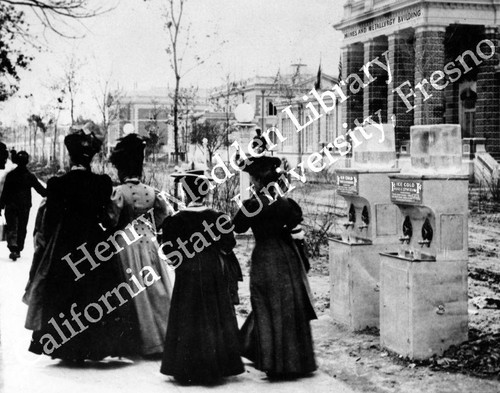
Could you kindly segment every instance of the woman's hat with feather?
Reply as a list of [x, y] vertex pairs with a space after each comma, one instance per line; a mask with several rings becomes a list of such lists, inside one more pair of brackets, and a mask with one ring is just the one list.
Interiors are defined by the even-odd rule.
[[70, 156], [75, 163], [86, 165], [89, 165], [94, 155], [100, 151], [103, 142], [97, 137], [93, 129], [96, 125], [88, 121], [84, 126], [73, 126], [70, 133], [64, 139], [64, 143], [68, 151]]

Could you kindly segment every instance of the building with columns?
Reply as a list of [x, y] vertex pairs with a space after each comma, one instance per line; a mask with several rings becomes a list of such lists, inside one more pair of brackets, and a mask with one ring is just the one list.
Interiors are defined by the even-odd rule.
[[[347, 98], [343, 104], [342, 116], [349, 128], [354, 127], [354, 119], [363, 119], [380, 111], [384, 122], [396, 122], [396, 149], [403, 154], [408, 151], [409, 130], [412, 125], [451, 123], [461, 125], [464, 142], [464, 152], [474, 153], [476, 145], [485, 146], [488, 154], [500, 161], [500, 113], [499, 22], [500, 0], [346, 0], [342, 20], [333, 27], [343, 32], [341, 85]], [[361, 86], [355, 74], [364, 82]]]

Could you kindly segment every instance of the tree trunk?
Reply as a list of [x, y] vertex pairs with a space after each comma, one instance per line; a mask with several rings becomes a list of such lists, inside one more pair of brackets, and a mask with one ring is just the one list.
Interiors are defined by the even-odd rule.
[[37, 158], [36, 142], [37, 130], [37, 126], [34, 127], [33, 140], [33, 156], [36, 160]]
[[75, 122], [74, 121], [74, 99], [71, 95], [70, 102], [70, 108], [71, 122], [71, 126], [73, 126]]
[[52, 162], [55, 164], [57, 161], [56, 153], [57, 151], [57, 133], [58, 135], [57, 120], [56, 123], [54, 126], [54, 138], [53, 145]]
[[178, 136], [179, 129], [178, 122], [178, 103], [180, 83], [180, 76], [176, 74], [176, 82], [174, 94], [174, 145], [174, 149], [175, 163], [178, 164], [179, 155]]
[[42, 131], [42, 164], [45, 164], [45, 132]]

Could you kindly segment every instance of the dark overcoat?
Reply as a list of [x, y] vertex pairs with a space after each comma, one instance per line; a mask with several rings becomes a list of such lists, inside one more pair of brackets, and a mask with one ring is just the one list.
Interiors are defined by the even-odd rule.
[[302, 210], [292, 199], [279, 197], [272, 200], [262, 193], [244, 202], [234, 218], [235, 232], [240, 233], [252, 229], [256, 243], [251, 259], [250, 280], [250, 290], [252, 313], [242, 329], [242, 336], [245, 343], [244, 356], [254, 361], [258, 369], [274, 374], [306, 374], [316, 369], [310, 324], [310, 320], [316, 318], [312, 303], [312, 299], [304, 266], [290, 233], [302, 220]]
[[[40, 235], [43, 239], [43, 248], [37, 248], [24, 300], [28, 303], [28, 314], [25, 327], [34, 331], [29, 350], [38, 354], [45, 353], [53, 357], [73, 360], [92, 359], [96, 360], [109, 356], [125, 354], [127, 347], [124, 341], [127, 336], [127, 327], [122, 323], [119, 306], [113, 312], [107, 313], [107, 307], [102, 304], [103, 316], [95, 323], [90, 323], [83, 317], [79, 317], [87, 328], [80, 331], [78, 324], [71, 320], [70, 310], [75, 303], [75, 311], [83, 314], [86, 307], [92, 303], [99, 304], [99, 298], [116, 287], [125, 280], [115, 258], [105, 262], [100, 261], [95, 254], [95, 246], [100, 242], [105, 241], [110, 234], [106, 232], [101, 224], [105, 216], [105, 209], [109, 202], [112, 191], [111, 179], [106, 175], [96, 175], [87, 170], [73, 170], [62, 176], [51, 178], [47, 184], [47, 197]], [[84, 256], [81, 247], [85, 247], [92, 259], [100, 265], [94, 269], [87, 260], [77, 265], [82, 277], [78, 277], [64, 258], [69, 253], [74, 264]], [[62, 324], [66, 319], [77, 333], [66, 342], [54, 325], [57, 324], [65, 337], [70, 337], [73, 333]], [[52, 336], [58, 347], [48, 344], [48, 335]], [[89, 310], [95, 320], [98, 316], [96, 310]], [[114, 253], [111, 245], [108, 254]], [[109, 302], [116, 302], [114, 298]]]
[[[241, 374], [244, 370], [240, 355], [237, 324], [228, 283], [228, 278], [221, 253], [229, 254], [235, 245], [235, 241], [232, 231], [226, 232], [231, 225], [222, 225], [223, 233], [217, 229], [216, 222], [223, 214], [204, 207], [188, 208], [165, 220], [163, 226], [163, 242], [172, 242], [162, 249], [166, 255], [176, 252], [181, 253], [183, 260], [177, 268], [168, 324], [161, 370], [163, 374], [171, 375], [180, 380], [201, 383], [214, 381], [222, 377]], [[185, 246], [186, 252], [180, 248], [178, 238]], [[215, 240], [210, 234], [206, 227], [211, 227]], [[204, 237], [206, 241], [201, 240], [200, 235]]]

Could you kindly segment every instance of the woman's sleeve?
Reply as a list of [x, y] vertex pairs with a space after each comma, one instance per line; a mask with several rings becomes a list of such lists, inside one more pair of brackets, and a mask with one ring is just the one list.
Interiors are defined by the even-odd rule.
[[154, 218], [157, 230], [161, 228], [163, 223], [169, 214], [167, 204], [164, 199], [160, 197], [159, 192], [160, 191], [155, 190], [155, 199], [153, 208], [154, 214]]
[[105, 226], [109, 228], [116, 227], [118, 223], [124, 204], [124, 198], [123, 193], [120, 186], [119, 186], [114, 189], [109, 202], [106, 209], [106, 216], [104, 222]]
[[[228, 233], [226, 233], [229, 228], [234, 225], [234, 222], [232, 223], [229, 216], [223, 213], [219, 213], [217, 219], [217, 226], [216, 226], [218, 230], [221, 234], [221, 238], [218, 242], [218, 247], [220, 251], [225, 254], [229, 254], [236, 245], [236, 239], [235, 241], [233, 230]], [[225, 225], [220, 225], [221, 219], [225, 217]], [[221, 227], [219, 230], [219, 226]]]
[[171, 241], [174, 245], [176, 238], [180, 235], [179, 226], [182, 227], [182, 223], [179, 222], [177, 214], [176, 215], [166, 217], [161, 226], [162, 232], [162, 242]]
[[179, 229], [183, 228], [182, 222], [177, 215], [166, 217], [162, 224], [162, 238], [160, 246], [158, 250], [159, 255], [162, 260], [175, 269], [180, 266], [185, 256], [179, 251], [179, 246], [176, 239], [180, 236]]
[[243, 233], [247, 231], [251, 226], [251, 221], [252, 223], [251, 217], [248, 216], [248, 212], [252, 212], [256, 211], [255, 204], [259, 205], [258, 202], [251, 199], [243, 201], [243, 207], [239, 209], [233, 219], [234, 231], [236, 233]]
[[46, 206], [43, 223], [42, 230], [44, 234], [45, 239], [50, 239], [56, 228], [57, 224], [60, 220], [63, 214], [63, 210], [62, 206], [64, 206], [62, 192], [62, 190], [59, 186], [60, 182], [59, 178], [54, 177], [48, 180], [47, 185], [47, 193]]
[[287, 228], [291, 231], [301, 223], [303, 219], [302, 211], [300, 207], [292, 198], [287, 198], [283, 200], [286, 201], [286, 208], [282, 210], [284, 210], [284, 220]]

